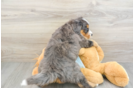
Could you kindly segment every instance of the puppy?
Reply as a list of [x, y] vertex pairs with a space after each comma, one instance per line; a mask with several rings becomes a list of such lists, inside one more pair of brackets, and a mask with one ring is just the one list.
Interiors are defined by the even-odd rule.
[[88, 81], [87, 81], [82, 73], [81, 73], [79, 65], [75, 62], [78, 56], [80, 48], [87, 48], [93, 46], [93, 42], [89, 40], [90, 36], [92, 36], [92, 32], [89, 29], [89, 24], [84, 18], [80, 17], [79, 18], [71, 20], [59, 28], [53, 33], [51, 38], [48, 44], [47, 45], [44, 55], [44, 57], [40, 63], [39, 68], [39, 73], [24, 80], [23, 80], [21, 85], [28, 85], [35, 84], [41, 86], [43, 86], [49, 84], [53, 82], [58, 78], [61, 82], [65, 83], [66, 82], [75, 83], [79, 85], [81, 87], [87, 88], [91, 88]]

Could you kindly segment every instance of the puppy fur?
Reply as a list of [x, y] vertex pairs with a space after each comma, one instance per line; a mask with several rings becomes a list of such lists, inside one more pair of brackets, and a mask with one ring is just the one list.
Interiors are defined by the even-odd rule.
[[85, 34], [87, 34], [89, 30], [88, 25], [89, 25], [81, 16], [80, 18], [74, 19], [71, 20], [59, 28], [53, 33], [51, 38], [47, 45], [45, 52], [44, 57], [41, 62], [39, 66], [39, 73], [36, 75], [30, 77], [25, 80], [27, 85], [35, 84], [41, 86], [49, 84], [53, 82], [58, 78], [61, 82], [65, 83], [66, 82], [75, 83], [80, 85], [80, 84], [85, 88], [91, 88], [91, 87], [88, 83], [83, 74], [81, 73], [79, 65], [75, 62], [78, 56], [80, 48], [87, 48], [93, 46], [93, 42], [89, 40], [88, 40], [81, 34], [81, 30], [83, 30]]

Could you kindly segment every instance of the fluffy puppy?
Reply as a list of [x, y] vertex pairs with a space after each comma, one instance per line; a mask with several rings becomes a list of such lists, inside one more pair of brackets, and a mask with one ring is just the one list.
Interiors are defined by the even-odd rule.
[[86, 39], [89, 39], [92, 34], [92, 33], [89, 29], [89, 24], [86, 20], [81, 17], [76, 19], [71, 20], [59, 28], [53, 33], [51, 38], [47, 45], [44, 55], [44, 57], [40, 63], [39, 68], [38, 74], [30, 77], [24, 80], [23, 80], [21, 85], [28, 85], [35, 84], [41, 86], [49, 84], [53, 82], [58, 78], [62, 83], [69, 82], [79, 84], [80, 87], [88, 88], [92, 88], [91, 87], [88, 82], [85, 78], [83, 74], [81, 73], [79, 65], [75, 62], [78, 56], [80, 48], [87, 48], [93, 46], [93, 42]]

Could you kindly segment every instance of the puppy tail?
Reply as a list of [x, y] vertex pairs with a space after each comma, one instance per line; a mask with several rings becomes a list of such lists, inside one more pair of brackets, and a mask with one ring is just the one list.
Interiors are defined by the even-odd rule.
[[36, 75], [34, 75], [22, 81], [21, 86], [25, 86], [35, 84], [41, 86], [48, 85], [48, 84], [53, 82], [58, 78], [57, 75], [58, 74], [50, 73], [40, 73]]

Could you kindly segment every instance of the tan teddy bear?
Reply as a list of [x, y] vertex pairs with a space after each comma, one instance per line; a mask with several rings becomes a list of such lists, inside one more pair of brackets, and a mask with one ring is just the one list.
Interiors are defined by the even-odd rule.
[[111, 62], [101, 63], [101, 62], [104, 56], [104, 54], [100, 46], [94, 41], [94, 46], [90, 48], [81, 48], [81, 50], [79, 52], [79, 56], [81, 59], [86, 68], [93, 70], [93, 71], [101, 73], [103, 75], [105, 75], [108, 80], [112, 83], [118, 86], [119, 86], [123, 87], [127, 85], [129, 81], [129, 78], [126, 71], [125, 70], [121, 65], [114, 61], [115, 62]]

